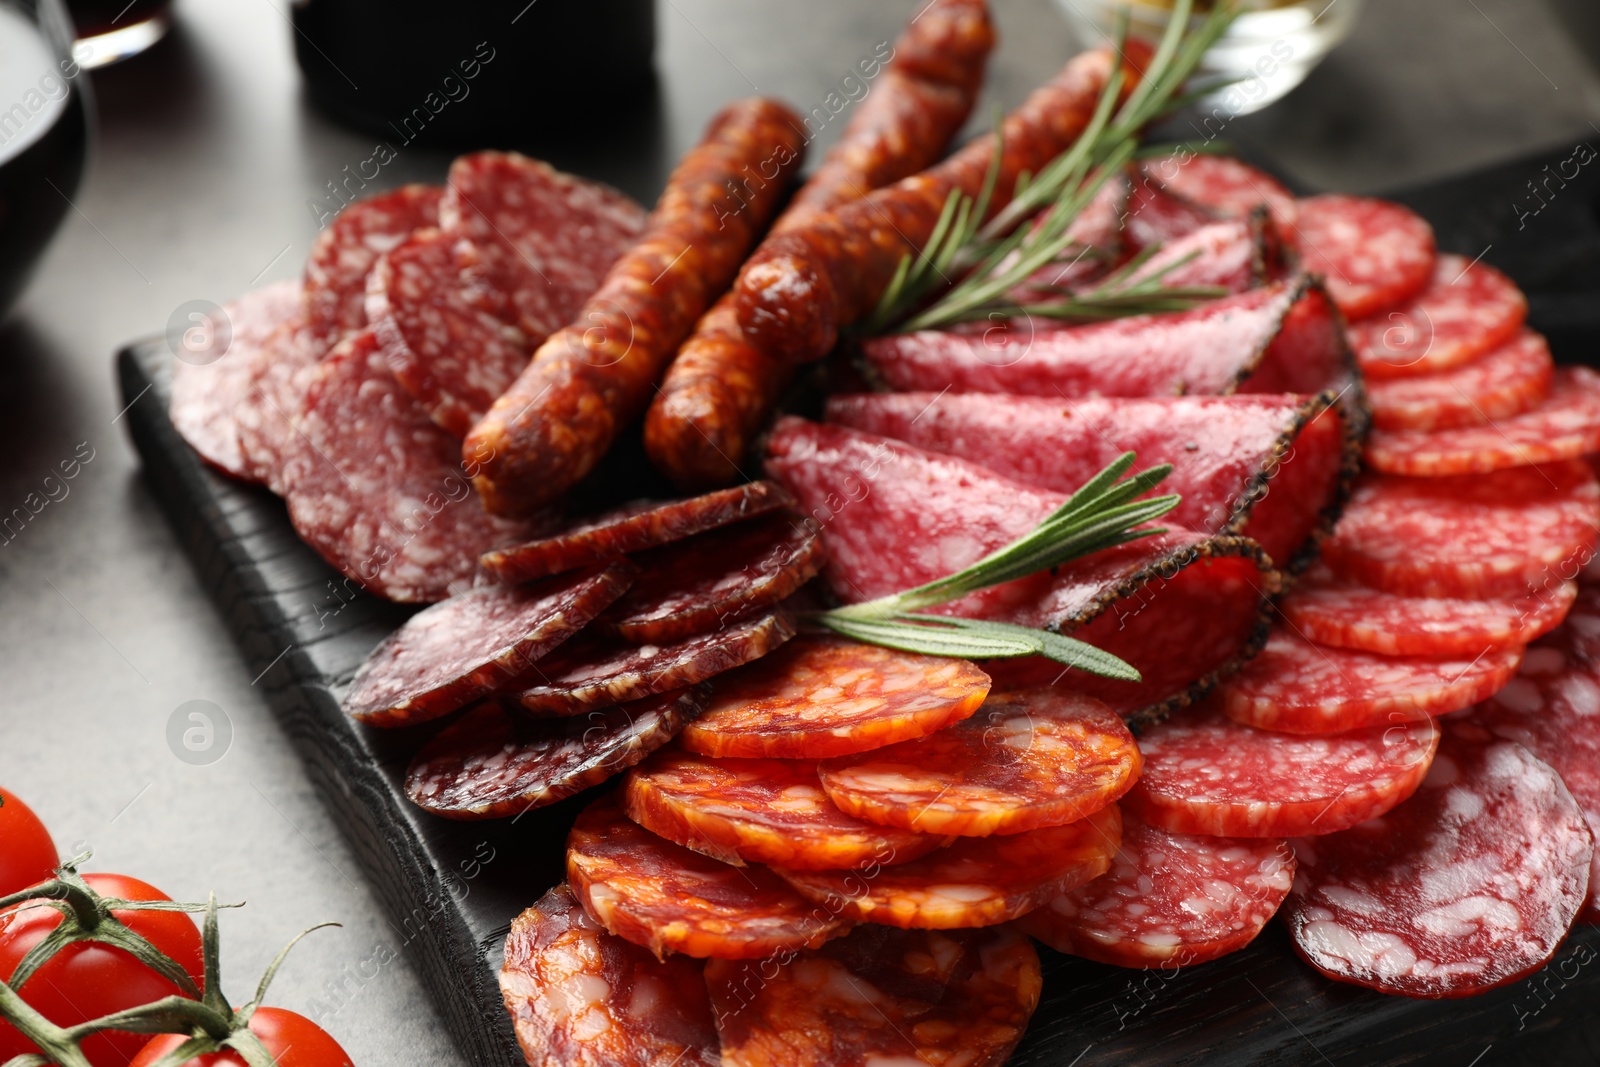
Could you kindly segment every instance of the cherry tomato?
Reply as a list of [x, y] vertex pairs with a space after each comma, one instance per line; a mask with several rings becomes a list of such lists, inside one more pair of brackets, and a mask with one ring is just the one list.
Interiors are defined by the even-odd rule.
[[0, 897], [6, 896], [51, 877], [59, 861], [56, 849], [46, 828], [29, 807], [13, 794], [0, 788]]
[[[122, 949], [95, 943], [71, 943], [36, 970], [19, 991], [25, 1000], [53, 1023], [66, 1026], [183, 992]], [[188, 913], [132, 910], [113, 911], [113, 915], [179, 963], [199, 987], [203, 981], [203, 959], [200, 932]], [[0, 913], [0, 978], [9, 979], [25, 953], [60, 923], [61, 913], [51, 906], [21, 906]], [[86, 1038], [81, 1047], [94, 1067], [123, 1067], [149, 1041], [148, 1035], [106, 1031]], [[84, 880], [101, 896], [131, 900], [170, 900], [164, 893], [141, 881], [120, 874], [84, 874]], [[37, 1050], [12, 1027], [0, 1020], [0, 1061]]]
[[[351, 1059], [334, 1039], [309, 1019], [285, 1009], [264, 1007], [253, 1013], [248, 1028], [259, 1037], [279, 1067], [351, 1067]], [[186, 1037], [179, 1035], [161, 1035], [148, 1042], [128, 1067], [148, 1067], [183, 1043]], [[248, 1067], [247, 1062], [235, 1052], [230, 1050], [201, 1056], [185, 1061], [184, 1067]]]

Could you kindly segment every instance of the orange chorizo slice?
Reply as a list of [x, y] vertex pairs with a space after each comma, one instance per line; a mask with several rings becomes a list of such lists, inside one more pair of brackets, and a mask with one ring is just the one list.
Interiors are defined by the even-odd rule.
[[836, 805], [850, 815], [879, 824], [929, 834], [972, 836], [1007, 834], [1075, 822], [1110, 804], [1133, 786], [1143, 765], [1134, 738], [1122, 719], [1107, 704], [1088, 696], [1051, 687], [990, 695], [975, 715], [932, 735], [858, 755], [826, 761], [820, 765], [821, 786]]
[[960, 659], [926, 656], [857, 643], [842, 638], [803, 636], [758, 662], [719, 678], [715, 695], [705, 714], [685, 731], [681, 744], [692, 752], [718, 757], [818, 759], [861, 752], [929, 734], [972, 715], [989, 690], [990, 677], [974, 664]]
[[622, 803], [628, 815], [647, 829], [671, 841], [730, 863], [768, 863], [796, 869], [836, 869], [909, 862], [945, 843], [942, 837], [876, 825], [844, 813], [823, 791], [814, 761], [743, 759], [718, 760], [668, 748], [630, 771], [622, 787]]
[[1121, 845], [1121, 811], [1113, 804], [1075, 823], [1010, 835], [964, 839], [908, 864], [861, 871], [801, 871], [773, 868], [803, 895], [845, 919], [906, 928], [935, 929], [988, 926], [1012, 920], [1105, 873]]
[[588, 914], [609, 931], [664, 957], [670, 951], [703, 958], [756, 959], [818, 946], [846, 928], [839, 917], [804, 899], [767, 868], [731, 866], [661, 838], [628, 819], [613, 793], [590, 805], [575, 821], [567, 842], [567, 872], [570, 885]]

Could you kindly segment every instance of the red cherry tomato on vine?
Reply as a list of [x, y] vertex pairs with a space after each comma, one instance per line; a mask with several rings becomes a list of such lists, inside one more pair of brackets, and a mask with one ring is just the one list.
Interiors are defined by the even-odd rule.
[[6, 896], [50, 878], [59, 862], [57, 851], [46, 828], [30, 808], [17, 797], [4, 789], [0, 789], [0, 897]]
[[[37, 969], [18, 992], [29, 1004], [57, 1025], [66, 1026], [184, 992], [123, 950], [97, 943], [75, 943], [66, 947]], [[113, 910], [113, 915], [179, 963], [199, 987], [203, 982], [203, 959], [200, 932], [188, 914], [178, 912]], [[61, 922], [61, 913], [51, 906], [23, 905], [0, 913], [0, 979], [8, 980], [26, 953]], [[85, 1039], [81, 1048], [94, 1067], [123, 1067], [149, 1040], [148, 1035], [105, 1031]], [[144, 882], [122, 875], [93, 873], [82, 877], [101, 896], [131, 900], [170, 900], [166, 895]], [[37, 1050], [12, 1027], [0, 1020], [0, 1061]]]
[[[351, 1067], [351, 1059], [334, 1039], [309, 1019], [285, 1009], [265, 1007], [255, 1010], [248, 1028], [260, 1039], [279, 1067]], [[128, 1067], [147, 1067], [181, 1045], [186, 1038], [180, 1035], [161, 1035], [148, 1042]], [[185, 1061], [184, 1067], [248, 1067], [247, 1062], [233, 1050], [207, 1054]]]

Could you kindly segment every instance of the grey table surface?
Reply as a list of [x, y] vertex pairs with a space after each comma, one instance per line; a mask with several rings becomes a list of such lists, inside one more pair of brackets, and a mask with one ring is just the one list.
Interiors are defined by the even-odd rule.
[[[138, 874], [182, 899], [248, 900], [223, 921], [226, 984], [242, 995], [284, 940], [323, 919], [344, 924], [304, 942], [280, 976], [272, 1000], [321, 1020], [360, 1064], [461, 1063], [403, 953], [382, 968], [369, 963], [403, 940], [380, 914], [352, 852], [330, 820], [148, 492], [120, 423], [110, 357], [123, 342], [161, 330], [174, 307], [195, 298], [223, 301], [258, 283], [295, 276], [316, 230], [306, 202], [343, 168], [369, 156], [373, 139], [338, 128], [309, 108], [300, 91], [284, 0], [177, 0], [175, 33], [152, 53], [94, 76], [101, 120], [95, 159], [66, 223], [19, 308], [0, 332], [0, 513], [9, 514], [81, 445], [93, 455], [65, 497], [47, 504], [17, 536], [0, 542], [0, 780], [40, 811], [63, 848], [94, 848], [93, 868]], [[1281, 104], [1234, 123], [1235, 141], [1308, 186], [1365, 192], [1457, 173], [1536, 149], [1600, 136], [1600, 82], [1543, 4], [1532, 0], [1369, 0], [1354, 37]], [[553, 161], [649, 198], [713, 111], [728, 98], [760, 91], [809, 107], [822, 100], [857, 57], [894, 33], [913, 6], [910, 0], [661, 0], [657, 60], [662, 86], [659, 132], [629, 145], [597, 125], [591, 137], [552, 152]], [[1013, 104], [1075, 49], [1068, 27], [1050, 0], [993, 0], [1003, 38], [987, 91], [997, 103]], [[205, 766], [181, 762], [168, 747], [167, 724], [178, 705], [199, 698], [221, 706], [233, 727], [226, 755]], [[382, 185], [442, 178], [449, 154], [406, 148], [381, 174]]]

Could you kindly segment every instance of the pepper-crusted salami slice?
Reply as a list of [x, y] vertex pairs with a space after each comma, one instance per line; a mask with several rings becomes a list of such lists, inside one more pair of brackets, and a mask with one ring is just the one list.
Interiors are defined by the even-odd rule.
[[1184, 966], [1209, 961], [1243, 948], [1253, 940], [1277, 912], [1292, 886], [1296, 865], [1294, 853], [1285, 840], [1230, 838], [1171, 833], [1152, 826], [1131, 815], [1125, 815], [1121, 848], [1105, 876], [1060, 895], [1020, 920], [1019, 927], [1055, 950], [1122, 967]]
[[631, 505], [542, 540], [513, 546], [484, 555], [482, 562], [484, 569], [507, 583], [526, 581], [670, 543], [793, 504], [792, 496], [771, 481], [757, 481], [683, 500], [659, 504]]
[[909, 862], [945, 843], [941, 837], [879, 826], [846, 814], [830, 800], [819, 782], [815, 761], [752, 759], [719, 760], [670, 749], [630, 772], [621, 793], [626, 812], [638, 823], [662, 837], [730, 863], [767, 863], [795, 869], [838, 869]]
[[1286, 188], [1270, 175], [1235, 158], [1206, 153], [1183, 153], [1145, 163], [1142, 169], [1144, 176], [1169, 191], [1194, 203], [1206, 206], [1230, 218], [1248, 217], [1259, 206], [1267, 209], [1274, 224], [1286, 236], [1293, 237], [1299, 214], [1298, 204]]
[[1430, 285], [1410, 302], [1350, 326], [1350, 340], [1364, 373], [1372, 379], [1415, 376], [1449, 370], [1469, 363], [1514, 338], [1524, 323], [1528, 301], [1510, 279], [1490, 266], [1449, 254], [1440, 256]]
[[522, 514], [557, 499], [592, 470], [624, 427], [643, 412], [668, 361], [710, 303], [724, 290], [759, 233], [771, 217], [804, 150], [805, 127], [799, 116], [777, 101], [755, 98], [730, 104], [714, 117], [701, 142], [688, 152], [671, 175], [642, 238], [621, 256], [572, 322], [542, 344], [527, 369], [467, 435], [464, 454], [488, 456], [473, 480], [488, 509], [497, 514]]
[[669, 1063], [685, 1067], [721, 1067], [715, 1024], [701, 962], [680, 955], [658, 960], [642, 948], [610, 934], [585, 914], [566, 884], [555, 887], [515, 919], [505, 943], [499, 985], [520, 1046], [529, 1064], [547, 1067], [658, 1067]]
[[1400, 204], [1376, 199], [1332, 194], [1301, 199], [1293, 238], [1307, 270], [1322, 274], [1334, 299], [1347, 319], [1361, 319], [1415, 296], [1427, 286], [1434, 273], [1437, 258], [1433, 231], [1425, 220]]
[[370, 726], [402, 726], [437, 718], [507, 685], [547, 653], [573, 636], [626, 591], [637, 572], [630, 564], [621, 561], [591, 572], [559, 577], [537, 585], [518, 587], [489, 586], [460, 594], [414, 615], [372, 652], [356, 674], [342, 704], [345, 711]]
[[446, 818], [470, 820], [513, 816], [554, 803], [600, 783], [636, 764], [671, 740], [704, 705], [710, 690], [703, 684], [559, 720], [531, 721], [507, 711], [492, 701], [479, 704], [440, 732], [410, 762], [405, 783], [407, 798], [426, 811]]
[[719, 679], [712, 705], [684, 736], [682, 745], [691, 751], [715, 757], [817, 758], [858, 752], [925, 735], [972, 715], [989, 691], [990, 677], [970, 661], [919, 655], [836, 638], [807, 635], [761, 661]]
[[1367, 445], [1364, 459], [1372, 468], [1389, 473], [1428, 477], [1481, 473], [1577, 458], [1600, 450], [1600, 375], [1585, 367], [1565, 367], [1556, 371], [1548, 399], [1529, 411], [1482, 425], [1430, 432], [1412, 431], [1374, 432]]
[[1578, 593], [1573, 582], [1556, 582], [1551, 588], [1512, 599], [1478, 599], [1398, 596], [1335, 577], [1320, 564], [1308, 572], [1279, 606], [1289, 626], [1304, 637], [1321, 645], [1361, 650], [1387, 656], [1478, 656], [1486, 650], [1525, 645], [1560, 625]]
[[1514, 675], [1523, 655], [1521, 647], [1484, 647], [1455, 659], [1399, 657], [1318, 645], [1286, 631], [1276, 630], [1261, 653], [1220, 686], [1219, 699], [1229, 719], [1252, 727], [1294, 734], [1332, 734], [1402, 721], [1420, 715], [1438, 716], [1465, 708], [1498, 692]]
[[1142, 763], [1134, 738], [1119, 716], [1099, 700], [1055, 688], [991, 694], [973, 716], [924, 738], [822, 763], [821, 782], [829, 797], [847, 813], [877, 823], [925, 833], [970, 836], [1008, 834], [1074, 822], [1114, 802], [1135, 783]]
[[[1164, 245], [1126, 278], [1124, 283], [1130, 285], [1153, 282], [1167, 288], [1194, 287], [1218, 288], [1230, 293], [1242, 292], [1264, 284], [1267, 272], [1267, 248], [1259, 223], [1253, 224], [1251, 220], [1229, 220], [1209, 224]], [[1083, 287], [1092, 289], [1095, 283], [1091, 279]]]
[[[222, 323], [205, 323], [203, 343], [185, 357], [174, 359], [168, 412], [174, 426], [195, 451], [211, 465], [237, 478], [251, 479], [253, 475], [241, 450], [235, 419], [240, 406], [250, 403], [252, 382], [261, 369], [275, 359], [283, 328], [299, 315], [300, 288], [296, 281], [283, 281], [255, 290], [224, 306]], [[227, 329], [227, 344], [221, 347], [217, 327]]]
[[1382, 379], [1366, 383], [1375, 429], [1386, 430], [1436, 431], [1487, 423], [1516, 416], [1535, 407], [1548, 396], [1554, 368], [1548, 345], [1542, 336], [1527, 329], [1480, 358], [1455, 369], [1411, 377]]
[[1439, 743], [1439, 727], [1427, 716], [1398, 716], [1387, 725], [1333, 735], [1293, 736], [1256, 729], [1228, 721], [1212, 703], [1149, 729], [1139, 739], [1146, 766], [1139, 783], [1122, 801], [1130, 811], [1154, 825], [1173, 832], [1248, 837], [1306, 836], [1336, 832], [1389, 811], [1413, 793], [1427, 772]]
[[602, 638], [582, 639], [533, 664], [520, 683], [526, 687], [505, 697], [538, 716], [571, 716], [593, 707], [618, 703], [697, 683], [767, 655], [794, 635], [794, 620], [780, 608], [711, 633], [696, 635], [669, 645], [626, 645]]
[[843, 930], [841, 919], [803, 899], [767, 868], [731, 866], [660, 838], [628, 819], [612, 794], [591, 804], [577, 819], [568, 838], [567, 867], [569, 882], [585, 910], [609, 931], [662, 956], [669, 951], [702, 958], [759, 959], [781, 952], [817, 947]]
[[384, 366], [374, 334], [369, 330], [354, 335], [318, 366], [309, 386], [292, 446], [295, 451], [282, 470], [290, 518], [301, 537], [338, 569], [380, 595], [400, 602], [433, 602], [471, 587], [478, 574], [477, 555], [496, 547], [538, 535], [546, 527], [539, 520], [507, 520], [488, 515], [470, 491], [470, 469], [461, 465], [458, 441], [437, 427]]
[[366, 326], [365, 297], [367, 276], [381, 256], [399, 246], [415, 230], [438, 225], [442, 190], [435, 186], [412, 184], [350, 204], [318, 235], [308, 255], [304, 273], [302, 301], [308, 326], [320, 355]]
[[822, 542], [790, 513], [779, 513], [696, 536], [688, 540], [640, 554], [636, 561], [644, 576], [608, 613], [603, 622], [607, 630], [632, 643], [659, 643], [710, 630], [774, 604], [793, 593], [820, 570], [824, 554]]
[[1582, 906], [1594, 844], [1575, 801], [1554, 771], [1517, 743], [1496, 739], [1481, 728], [1452, 724], [1430, 773], [1414, 797], [1385, 816], [1335, 835], [1294, 844], [1301, 867], [1284, 912], [1298, 952], [1327, 977], [1401, 995], [1434, 998], [1468, 996], [1515, 980], [1543, 965], [1556, 951]]
[[1059, 893], [1083, 884], [1105, 873], [1121, 842], [1121, 814], [1114, 804], [1074, 823], [985, 838], [965, 838], [909, 863], [863, 871], [806, 871], [772, 868], [803, 895], [846, 919], [904, 928], [939, 929], [990, 926], [1009, 921], [1039, 907]]
[[830, 1067], [847, 1064], [945, 1064], [966, 1067], [1002, 1067], [1021, 1038], [1038, 1003], [1042, 982], [1038, 957], [1030, 942], [1009, 928], [943, 932], [903, 931], [865, 925], [819, 949], [768, 964], [713, 961], [705, 968], [726, 1067]]
[[1544, 466], [1507, 469], [1484, 475], [1424, 478], [1377, 475], [1363, 477], [1323, 550], [1330, 569], [1337, 575], [1400, 595], [1513, 598], [1571, 579], [1592, 555], [1600, 529], [1600, 485], [1584, 462], [1571, 461]]

